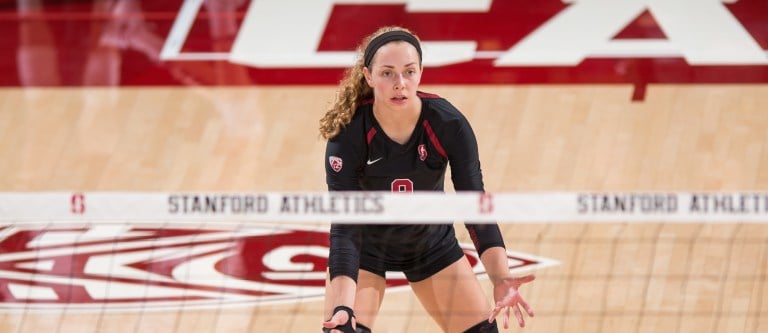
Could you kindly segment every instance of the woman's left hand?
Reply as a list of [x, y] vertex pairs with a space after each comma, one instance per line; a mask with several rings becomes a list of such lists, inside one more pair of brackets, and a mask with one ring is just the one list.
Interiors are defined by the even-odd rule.
[[525, 321], [520, 308], [521, 306], [530, 317], [534, 317], [534, 312], [520, 294], [518, 289], [522, 284], [533, 281], [536, 277], [533, 275], [528, 275], [518, 278], [505, 278], [500, 280], [494, 284], [494, 294], [495, 306], [489, 318], [489, 322], [493, 322], [498, 315], [504, 310], [503, 321], [503, 326], [505, 329], [509, 328], [510, 307], [514, 312], [520, 327], [525, 327]]

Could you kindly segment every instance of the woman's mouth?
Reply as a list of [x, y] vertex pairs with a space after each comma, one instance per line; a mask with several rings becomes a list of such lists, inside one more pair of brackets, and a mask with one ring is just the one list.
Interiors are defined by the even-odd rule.
[[407, 100], [407, 97], [403, 96], [396, 96], [390, 99], [394, 102], [403, 102]]

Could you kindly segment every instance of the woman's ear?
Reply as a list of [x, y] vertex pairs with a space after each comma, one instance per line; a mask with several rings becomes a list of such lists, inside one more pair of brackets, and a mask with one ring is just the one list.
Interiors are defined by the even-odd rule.
[[369, 67], [363, 67], [363, 73], [367, 83], [371, 89], [373, 86], [372, 77], [371, 73], [368, 68]]

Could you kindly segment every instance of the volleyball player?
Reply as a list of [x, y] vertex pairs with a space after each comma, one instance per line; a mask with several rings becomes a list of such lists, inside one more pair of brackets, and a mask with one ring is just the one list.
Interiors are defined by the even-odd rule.
[[[325, 164], [327, 185], [330, 191], [443, 191], [445, 169], [449, 164], [455, 191], [484, 191], [475, 135], [466, 118], [448, 101], [436, 95], [418, 91], [422, 70], [422, 52], [419, 39], [405, 28], [385, 27], [368, 36], [359, 47], [356, 64], [347, 70], [333, 105], [320, 121], [320, 133], [327, 141]], [[490, 306], [472, 269], [457, 241], [453, 224], [423, 225], [369, 225], [331, 224], [330, 249], [323, 330], [327, 332], [370, 332], [385, 294], [385, 271], [403, 271], [413, 291], [436, 323], [446, 332], [498, 332], [495, 316], [502, 314], [506, 329], [511, 308], [521, 328], [525, 324], [521, 308], [531, 317], [535, 314], [518, 292], [519, 286], [534, 279], [533, 275], [517, 278], [510, 276], [505, 245], [497, 224], [465, 224], [494, 287], [495, 307]]]

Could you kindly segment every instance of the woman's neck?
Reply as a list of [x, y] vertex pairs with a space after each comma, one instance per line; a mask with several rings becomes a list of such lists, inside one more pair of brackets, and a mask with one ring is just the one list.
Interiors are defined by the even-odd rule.
[[374, 116], [384, 132], [392, 140], [401, 144], [405, 144], [411, 136], [421, 113], [421, 100], [417, 100], [413, 105], [400, 109], [392, 109], [383, 107], [374, 103], [373, 108], [373, 112]]

